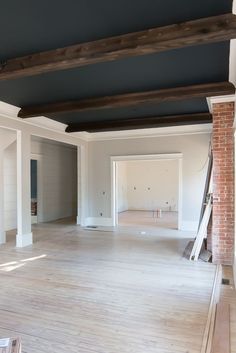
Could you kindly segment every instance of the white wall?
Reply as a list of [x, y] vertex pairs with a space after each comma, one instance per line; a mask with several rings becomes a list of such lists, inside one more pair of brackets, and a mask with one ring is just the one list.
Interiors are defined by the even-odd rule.
[[41, 156], [40, 164], [37, 166], [42, 169], [40, 170], [41, 177], [39, 181], [38, 190], [41, 201], [38, 218], [40, 222], [50, 221], [66, 217], [76, 216], [77, 210], [77, 150], [69, 146], [57, 143], [52, 143], [48, 140], [43, 140], [32, 138], [31, 147], [31, 154]]
[[117, 206], [118, 212], [122, 212], [127, 210], [129, 209], [128, 202], [128, 182], [127, 167], [127, 163], [125, 162], [117, 162], [117, 201], [118, 205]]
[[101, 218], [100, 213], [106, 218], [111, 219], [111, 165], [110, 156], [127, 155], [137, 155], [168, 153], [183, 153], [183, 220], [182, 229], [196, 229], [200, 212], [206, 174], [206, 162], [208, 154], [210, 135], [209, 133], [197, 134], [171, 136], [166, 136], [117, 140], [89, 142], [89, 176], [89, 217], [96, 218]]
[[17, 176], [16, 153], [16, 142], [14, 142], [4, 150], [4, 161], [3, 165], [4, 185], [4, 220], [5, 230], [9, 230], [17, 228]]
[[0, 149], [4, 150], [6, 148], [13, 142], [16, 140], [16, 132], [11, 130], [7, 129], [0, 128]]
[[130, 210], [153, 210], [158, 208], [162, 208], [162, 210], [171, 211], [178, 211], [179, 171], [179, 164], [178, 160], [161, 160], [159, 161], [130, 161], [126, 162], [127, 193], [126, 195], [128, 203], [127, 208]]

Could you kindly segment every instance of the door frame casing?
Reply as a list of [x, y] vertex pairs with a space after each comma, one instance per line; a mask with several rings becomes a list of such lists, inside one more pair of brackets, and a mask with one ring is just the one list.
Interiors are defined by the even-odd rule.
[[149, 154], [143, 155], [130, 155], [112, 156], [110, 157], [111, 167], [111, 210], [112, 226], [116, 227], [118, 224], [118, 214], [117, 193], [118, 189], [117, 176], [117, 162], [134, 161], [147, 161], [174, 160], [178, 160], [178, 192], [178, 229], [180, 230], [182, 227], [182, 218], [183, 196], [183, 174], [182, 170], [183, 162], [183, 154], [178, 152], [176, 153]]

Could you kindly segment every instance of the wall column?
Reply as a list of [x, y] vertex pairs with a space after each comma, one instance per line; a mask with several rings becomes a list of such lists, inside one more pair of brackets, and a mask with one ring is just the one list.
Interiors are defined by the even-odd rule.
[[4, 222], [4, 151], [0, 149], [0, 244], [4, 244], [6, 242], [6, 238]]
[[23, 131], [17, 131], [17, 226], [16, 247], [22, 247], [31, 245], [33, 241], [32, 237], [31, 228], [31, 205], [30, 182], [30, 167], [31, 145], [31, 137], [29, 132]]
[[234, 253], [234, 131], [233, 127], [234, 119], [234, 102], [227, 102], [225, 103], [213, 103], [213, 131], [212, 138], [213, 160], [213, 204], [212, 227], [212, 244], [213, 262], [218, 263], [231, 265], [233, 263]]

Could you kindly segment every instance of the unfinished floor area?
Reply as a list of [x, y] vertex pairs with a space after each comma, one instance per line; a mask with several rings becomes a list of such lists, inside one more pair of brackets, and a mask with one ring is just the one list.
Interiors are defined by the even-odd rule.
[[138, 229], [125, 228], [112, 232], [84, 230], [68, 221], [41, 224], [33, 226], [35, 241], [34, 245], [20, 249], [13, 248], [14, 238], [12, 233], [8, 233], [8, 242], [0, 248], [0, 278], [1, 282], [0, 301], [0, 337], [22, 336], [24, 353], [52, 353], [63, 351], [90, 353], [118, 353], [122, 352], [149, 353], [196, 353], [200, 352], [208, 311], [215, 272], [215, 266], [204, 262], [192, 263], [182, 258], [182, 252], [190, 234], [172, 230], [159, 230], [151, 229], [146, 235], [142, 235]]

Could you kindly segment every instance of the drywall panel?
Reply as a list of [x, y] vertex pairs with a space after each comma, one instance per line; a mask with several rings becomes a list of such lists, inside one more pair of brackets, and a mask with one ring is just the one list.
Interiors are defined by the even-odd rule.
[[17, 176], [16, 153], [16, 142], [14, 142], [4, 150], [4, 161], [3, 165], [4, 185], [4, 214], [5, 230], [9, 230], [17, 228]]
[[117, 162], [117, 169], [116, 173], [117, 177], [117, 208], [118, 212], [122, 212], [128, 210], [129, 206], [128, 205], [128, 183], [127, 166], [126, 162]]
[[145, 138], [89, 142], [89, 168], [88, 172], [89, 182], [89, 217], [96, 218], [96, 220], [102, 212], [102, 217], [111, 218], [111, 164], [110, 157], [122, 155], [138, 155], [168, 153], [176, 153], [178, 152], [183, 154], [183, 210], [183, 222], [182, 229], [196, 229], [199, 217], [207, 167], [206, 163], [209, 149], [210, 134], [196, 134], [172, 136], [163, 136], [152, 138]]
[[16, 140], [16, 132], [14, 131], [13, 130], [0, 128], [0, 149], [3, 150], [9, 146], [12, 143]]
[[37, 168], [41, 168], [40, 173], [40, 178], [38, 187], [38, 191], [40, 194], [40, 200], [37, 201], [42, 203], [38, 205], [40, 211], [38, 217], [40, 222], [44, 222], [72, 216], [76, 216], [77, 212], [77, 149], [72, 148], [65, 145], [55, 143], [51, 143], [47, 140], [40, 140], [42, 141], [32, 139], [31, 148], [32, 155], [40, 155], [40, 162]]
[[155, 210], [160, 207], [164, 211], [178, 211], [179, 168], [179, 164], [178, 160], [162, 160], [158, 161], [134, 161], [126, 162], [127, 192], [128, 210]]

